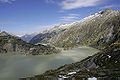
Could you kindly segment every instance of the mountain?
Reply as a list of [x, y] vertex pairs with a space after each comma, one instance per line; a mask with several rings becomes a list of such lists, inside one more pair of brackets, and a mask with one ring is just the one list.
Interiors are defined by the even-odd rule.
[[[119, 80], [120, 76], [120, 29], [115, 30], [113, 36], [115, 37], [112, 39], [110, 39], [110, 43], [107, 45], [105, 45], [105, 48], [99, 52], [93, 55], [94, 56], [89, 56], [81, 61], [75, 63], [69, 64], [67, 64], [58, 68], [54, 70], [51, 70], [47, 71], [44, 73], [40, 75], [33, 76], [33, 77], [22, 78], [19, 80], [29, 80], [27, 79], [32, 80], [65, 80], [63, 79], [68, 80], [89, 80], [87, 79], [91, 77], [95, 77], [99, 80]], [[118, 27], [120, 28], [120, 26]], [[106, 41], [105, 43], [107, 43]]]
[[118, 10], [104, 9], [106, 10], [101, 11], [84, 18], [84, 19], [81, 20], [73, 23], [71, 24], [67, 24], [65, 25], [65, 29], [60, 29], [62, 30], [58, 31], [60, 26], [55, 27], [55, 30], [54, 27], [52, 31], [47, 31], [49, 32], [39, 34], [30, 41], [31, 43], [35, 43], [39, 42], [41, 43], [48, 42], [53, 45], [57, 47], [62, 47], [60, 48], [68, 49], [80, 46], [82, 45], [95, 47], [95, 48], [100, 49], [104, 49], [106, 45], [110, 44], [111, 39], [114, 39], [114, 32], [116, 32], [119, 28], [120, 30], [120, 11]]
[[[75, 63], [70, 64], [66, 64], [54, 70], [49, 70], [44, 73], [40, 75], [36, 75], [32, 77], [20, 78], [20, 80], [28, 80], [26, 79], [33, 80], [73, 80], [89, 80], [87, 79], [91, 77], [95, 77], [99, 80], [119, 80], [120, 78], [120, 11], [115, 11], [109, 9], [102, 11], [101, 11], [90, 16], [77, 23], [73, 26], [66, 30], [60, 33], [55, 40], [53, 44], [57, 46], [63, 47], [67, 48], [82, 45], [88, 45], [102, 50], [99, 52], [80, 61]], [[76, 44], [76, 39], [78, 40], [77, 42]]]
[[10, 36], [10, 34], [4, 31], [2, 31], [1, 33], [0, 31], [0, 36]]
[[26, 34], [20, 37], [20, 38], [25, 41], [28, 42], [35, 36], [38, 34]]
[[40, 33], [34, 37], [30, 40], [30, 43], [36, 44], [37, 43], [50, 43], [51, 42], [51, 38], [52, 39], [56, 36], [57, 36], [61, 33], [68, 29], [69, 27], [70, 29], [70, 27], [73, 23], [69, 24], [70, 25], [66, 24], [63, 24], [57, 25], [50, 29], [42, 32], [43, 33]]
[[34, 45], [26, 42], [19, 38], [11, 35], [8, 33], [4, 31], [2, 32], [0, 32], [0, 53], [13, 53], [18, 54], [16, 53], [25, 54], [33, 54], [31, 55], [45, 54], [57, 53], [58, 50], [54, 47], [49, 45], [45, 45], [39, 44]]
[[71, 27], [67, 30], [63, 32], [57, 37], [51, 41], [51, 43], [58, 47], [62, 47], [67, 49], [79, 46], [81, 45], [90, 46], [100, 49], [103, 49], [105, 45], [110, 44], [111, 39], [115, 38], [114, 37], [114, 32], [116, 32], [119, 28], [120, 30], [120, 11], [116, 11], [108, 9], [107, 9], [103, 11], [101, 11], [99, 12], [89, 16], [85, 18]]

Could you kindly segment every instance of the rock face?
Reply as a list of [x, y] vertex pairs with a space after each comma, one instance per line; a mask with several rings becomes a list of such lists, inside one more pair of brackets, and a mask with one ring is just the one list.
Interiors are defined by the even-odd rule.
[[48, 42], [57, 47], [61, 47], [65, 49], [67, 49], [75, 47], [82, 45], [85, 45], [94, 47], [100, 49], [104, 49], [105, 46], [111, 43], [110, 41], [113, 39], [114, 39], [114, 32], [116, 32], [119, 28], [120, 30], [120, 11], [116, 11], [109, 9], [105, 9], [107, 10], [104, 10], [89, 16], [81, 20], [82, 21], [75, 22], [71, 24], [66, 24], [67, 28], [63, 29], [61, 29], [57, 34], [56, 32], [58, 31], [58, 27], [60, 27], [61, 26], [57, 26], [57, 30], [51, 31], [53, 32], [49, 31], [43, 34], [40, 34], [35, 37], [31, 40], [31, 43], [44, 42], [42, 43], [47, 42]]
[[[100, 25], [98, 26], [92, 23], [94, 26], [82, 23], [85, 25], [89, 25], [87, 27], [92, 26], [90, 27], [95, 28], [95, 30], [89, 31], [88, 29], [88, 32], [89, 34], [84, 35], [82, 39], [84, 40], [88, 38], [89, 37], [89, 40], [91, 40], [93, 36], [92, 35], [99, 37], [95, 39], [94, 45], [95, 46], [102, 48], [104, 48], [101, 51], [92, 56], [90, 56], [86, 58], [81, 61], [74, 63], [62, 66], [57, 69], [53, 70], [46, 71], [44, 74], [38, 75], [32, 77], [26, 78], [22, 78], [19, 80], [28, 80], [26, 79], [35, 80], [56, 80], [60, 79], [73, 80], [87, 80], [87, 78], [91, 77], [95, 77], [99, 79], [97, 80], [119, 80], [120, 78], [120, 20], [120, 16], [118, 16], [119, 11], [113, 11], [109, 10], [105, 11], [98, 13], [103, 16], [105, 16], [101, 18], [105, 18], [101, 20], [101, 22], [99, 22], [100, 19], [98, 18], [94, 18], [98, 21], [95, 22], [93, 23], [97, 23]], [[80, 31], [82, 29], [82, 31], [84, 27], [81, 27], [80, 27]], [[102, 20], [105, 20], [102, 24], [99, 24], [100, 23], [102, 22]], [[91, 21], [91, 17], [90, 20], [88, 19], [87, 23], [89, 21]], [[74, 30], [70, 29], [71, 30], [70, 34]], [[64, 35], [69, 35], [66, 31], [66, 34]], [[102, 28], [96, 29], [99, 27], [101, 27]], [[85, 43], [86, 44], [90, 43], [89, 42]], [[107, 17], [107, 19], [104, 17], [108, 16]], [[84, 43], [84, 41], [80, 43]], [[76, 35], [74, 32], [74, 35]], [[81, 34], [83, 33], [79, 34], [82, 36]], [[87, 29], [86, 27], [84, 28]], [[74, 27], [76, 27], [75, 25]], [[97, 26], [97, 28], [95, 27]], [[100, 29], [100, 31], [98, 30]], [[79, 31], [78, 33], [80, 33]], [[86, 31], [85, 33], [87, 33]], [[78, 26], [77, 27], [78, 29]], [[95, 33], [92, 33], [93, 32]], [[95, 34], [97, 35], [94, 35]], [[103, 37], [100, 37], [101, 36]], [[98, 45], [95, 45], [96, 44]]]
[[7, 33], [4, 31], [0, 33], [0, 53], [14, 53], [29, 54], [35, 55], [40, 54], [46, 54], [57, 53], [58, 50], [56, 48], [49, 45], [45, 45], [39, 44], [35, 45], [28, 43], [27, 43], [19, 38], [11, 35]]

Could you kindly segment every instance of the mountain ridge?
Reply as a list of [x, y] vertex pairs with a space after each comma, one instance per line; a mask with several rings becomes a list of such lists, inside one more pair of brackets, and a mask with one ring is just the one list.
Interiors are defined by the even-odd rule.
[[[108, 41], [109, 43], [109, 39], [110, 39], [114, 36], [112, 36], [115, 30], [116, 32], [116, 30], [120, 28], [118, 27], [120, 22], [120, 11], [118, 10], [104, 9], [106, 10], [100, 11], [99, 12], [84, 18], [84, 19], [81, 20], [73, 23], [74, 24], [69, 24], [67, 25], [66, 23], [66, 25], [68, 28], [60, 30], [57, 34], [56, 32], [57, 27], [54, 27], [53, 30], [54, 30], [53, 32], [49, 32], [49, 30], [47, 33], [39, 34], [38, 33], [37, 37], [33, 37], [33, 39], [29, 42], [33, 43], [31, 42], [40, 43], [49, 43], [57, 47], [60, 47], [65, 49], [69, 49], [80, 46], [91, 46], [98, 49], [103, 49], [105, 44], [104, 43]], [[61, 26], [58, 26], [58, 30], [59, 28]]]
[[[53, 44], [57, 46], [63, 47], [66, 48], [82, 45], [93, 45], [93, 47], [95, 43], [95, 46], [99, 46], [99, 43], [98, 45], [96, 44], [102, 37], [105, 38], [103, 37], [107, 38], [110, 36], [108, 35], [112, 36], [111, 28], [115, 27], [114, 28], [114, 30], [116, 30], [120, 28], [118, 27], [120, 24], [119, 25], [120, 19], [120, 11], [107, 10], [105, 11], [104, 11], [98, 14], [100, 14], [100, 15], [96, 17], [93, 18], [95, 19], [91, 19], [91, 18], [79, 24], [79, 23], [72, 27], [68, 30], [64, 31], [66, 32], [61, 33], [61, 35], [55, 39], [54, 40]], [[109, 32], [109, 35], [108, 34]]]
[[4, 31], [0, 33], [0, 53], [13, 53], [18, 54], [18, 53], [27, 55], [26, 54], [30, 55], [29, 54], [34, 55], [38, 55], [51, 54], [59, 52], [58, 51], [55, 47], [48, 45], [44, 45], [40, 44], [34, 45], [26, 42], [19, 38], [20, 37], [13, 36], [8, 33]]

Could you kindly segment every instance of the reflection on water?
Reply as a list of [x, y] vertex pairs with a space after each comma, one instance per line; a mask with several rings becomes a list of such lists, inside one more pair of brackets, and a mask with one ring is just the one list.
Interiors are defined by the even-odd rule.
[[40, 74], [46, 71], [46, 70], [53, 69], [57, 68], [65, 64], [69, 64], [80, 60], [85, 58], [86, 57], [90, 55], [92, 55], [97, 52], [99, 51], [97, 50], [92, 48], [86, 47], [81, 47], [83, 48], [79, 48], [67, 51], [63, 51], [62, 53], [58, 54], [46, 55], [32, 56], [16, 55], [1, 55], [0, 58], [0, 80], [16, 80], [21, 77], [31, 76], [35, 75]]

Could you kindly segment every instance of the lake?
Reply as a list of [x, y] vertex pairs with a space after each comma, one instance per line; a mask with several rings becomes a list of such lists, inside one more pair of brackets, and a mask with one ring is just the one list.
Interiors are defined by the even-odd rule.
[[58, 54], [46, 55], [29, 56], [28, 54], [28, 56], [22, 55], [7, 55], [9, 54], [5, 55], [0, 55], [0, 80], [18, 80], [18, 78], [23, 77], [27, 77], [35, 75], [40, 74], [46, 71], [46, 70], [53, 69], [57, 68], [64, 65], [64, 64], [68, 64], [79, 61], [87, 57], [88, 56], [92, 55], [99, 51], [99, 50], [93, 48], [87, 47], [78, 47], [80, 48], [76, 48], [71, 50], [66, 51], [62, 51], [62, 52]]

